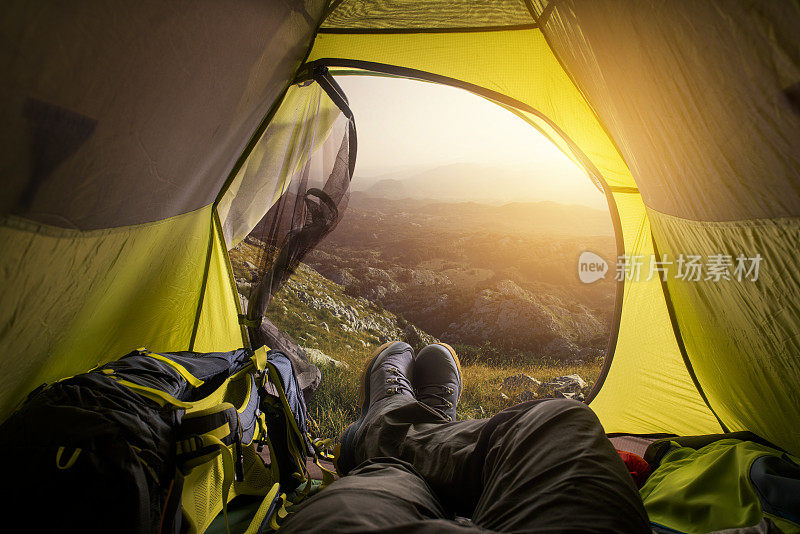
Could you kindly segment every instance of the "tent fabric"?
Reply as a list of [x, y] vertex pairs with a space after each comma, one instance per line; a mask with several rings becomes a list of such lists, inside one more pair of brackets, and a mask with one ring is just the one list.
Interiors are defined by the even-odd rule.
[[615, 141], [632, 172], [647, 206], [670, 215], [696, 220], [715, 221], [800, 216], [800, 153], [796, 148], [800, 133], [800, 109], [788, 91], [800, 82], [800, 41], [796, 38], [800, 20], [800, 5], [790, 2], [670, 2], [649, 1], [619, 3], [602, 1], [557, 3], [542, 32], [589, 101]]
[[800, 364], [797, 355], [800, 350], [797, 334], [800, 329], [800, 303], [795, 296], [800, 292], [800, 273], [797, 269], [797, 245], [800, 241], [800, 221], [796, 219], [760, 219], [748, 221], [698, 222], [675, 217], [647, 209], [660, 252], [675, 260], [683, 252], [706, 257], [721, 253], [734, 259], [741, 253], [746, 259], [760, 254], [762, 258], [758, 281], [744, 275], [741, 282], [732, 274], [731, 279], [687, 281], [676, 279], [677, 264], [670, 266], [668, 289], [677, 316], [679, 328], [698, 379], [711, 404], [730, 430], [749, 430], [775, 443], [795, 448], [800, 439], [797, 423], [800, 419], [800, 393], [797, 386]]
[[[599, 2], [527, 2], [535, 28], [488, 28], [484, 31], [427, 31], [438, 26], [447, 30], [445, 9], [430, 8], [428, 26], [408, 20], [405, 2], [373, 2], [375, 12], [398, 12], [406, 27], [386, 23], [385, 30], [355, 31], [366, 23], [353, 6], [350, 23], [341, 9], [334, 25], [341, 30], [318, 33], [309, 61], [346, 68], [368, 68], [397, 75], [412, 70], [441, 77], [512, 108], [536, 110], [529, 115], [544, 116], [568, 142], [555, 143], [590, 174], [596, 171], [605, 190], [613, 193], [622, 235], [621, 255], [692, 254], [762, 254], [775, 270], [756, 283], [684, 283], [654, 280], [625, 280], [616, 346], [603, 384], [592, 403], [608, 431], [698, 433], [747, 428], [796, 453], [799, 441], [796, 385], [800, 376], [796, 335], [798, 330], [796, 264], [789, 249], [796, 244], [796, 217], [800, 203], [800, 167], [795, 143], [800, 136], [796, 93], [800, 79], [800, 46], [795, 35], [800, 18], [798, 5], [781, 1], [757, 6], [749, 2], [723, 3]], [[361, 12], [373, 12], [364, 1], [356, 3]], [[548, 133], [537, 119], [527, 121]]]
[[3, 133], [0, 141], [6, 190], [0, 202], [0, 214], [13, 213], [46, 224], [86, 230], [139, 224], [159, 220], [198, 209], [214, 201], [251, 133], [283, 90], [306, 51], [325, 2], [282, 2], [184, 1], [168, 3], [149, 0], [130, 5], [123, 2], [69, 2], [17, 2], [4, 6], [0, 60], [5, 80], [2, 107]]
[[250, 231], [279, 196], [317, 138], [307, 132], [334, 130], [335, 114], [317, 87], [290, 86], [297, 72], [324, 65], [343, 70], [364, 69], [446, 83], [472, 91], [505, 107], [540, 130], [577, 163], [608, 197], [621, 255], [760, 255], [764, 260], [758, 281], [703, 280], [693, 283], [670, 279], [627, 279], [620, 286], [618, 327], [602, 382], [591, 403], [609, 432], [700, 434], [745, 428], [796, 455], [800, 454], [799, 347], [800, 287], [796, 255], [800, 209], [800, 41], [800, 6], [795, 2], [710, 1], [504, 0], [500, 2], [365, 0], [239, 3], [202, 1], [161, 3], [147, 0], [133, 7], [121, 4], [11, 2], [1, 23], [0, 60], [7, 81], [2, 88], [0, 151], [7, 192], [0, 200], [0, 363], [0, 418], [38, 384], [80, 372], [144, 345], [156, 351], [231, 349], [244, 343], [226, 249]]
[[207, 259], [206, 285], [201, 289], [201, 301], [198, 307], [194, 337], [190, 339], [189, 350], [201, 352], [225, 351], [247, 345], [246, 331], [239, 325], [238, 317], [241, 312], [237, 296], [231, 289], [235, 284], [228, 261], [226, 246], [218, 218], [215, 217], [215, 229], [210, 254]]
[[796, 388], [800, 374], [798, 331], [800, 326], [797, 297], [800, 292], [796, 255], [800, 201], [800, 110], [792, 92], [800, 81], [800, 42], [795, 31], [800, 24], [800, 5], [790, 2], [721, 2], [665, 4], [658, 2], [631, 2], [622, 7], [608, 2], [570, 2], [556, 5], [543, 31], [554, 50], [594, 108], [630, 166], [645, 203], [659, 253], [668, 254], [674, 262], [680, 255], [725, 256], [763, 257], [759, 280], [702, 280], [690, 283], [675, 279], [677, 264], [671, 265], [666, 287], [688, 360], [710, 405], [730, 430], [750, 430], [796, 454], [800, 445], [800, 396]]
[[[6, 416], [18, 401], [37, 386], [85, 371], [144, 345], [156, 351], [167, 351], [179, 347], [188, 347], [193, 328], [211, 232], [211, 206], [155, 223], [129, 227], [89, 231], [71, 230], [39, 225], [20, 219], [6, 220], [0, 231], [0, 272], [4, 277], [0, 303], [0, 324], [4, 325], [0, 341], [4, 372], [0, 376], [0, 416]], [[208, 292], [219, 289], [209, 285]]]
[[[687, 435], [719, 432], [721, 427], [698, 393], [688, 373], [673, 332], [659, 279], [646, 280], [646, 275], [638, 279], [632, 274], [625, 284], [617, 342], [608, 373], [597, 395], [590, 403], [608, 432], [622, 432], [646, 434], [657, 433], [672, 433]], [[625, 255], [647, 258], [653, 253], [650, 223], [640, 196], [636, 193], [615, 193], [614, 197], [619, 210], [625, 241]], [[642, 273], [648, 273], [649, 265], [642, 265]]]
[[[317, 83], [305, 84], [295, 84], [290, 87], [275, 114], [221, 199], [218, 206], [218, 212], [223, 225], [225, 238], [230, 248], [243, 240], [287, 189], [296, 175], [332, 134], [334, 126], [342, 117], [341, 111]], [[328, 161], [326, 167], [332, 167], [333, 161]]]

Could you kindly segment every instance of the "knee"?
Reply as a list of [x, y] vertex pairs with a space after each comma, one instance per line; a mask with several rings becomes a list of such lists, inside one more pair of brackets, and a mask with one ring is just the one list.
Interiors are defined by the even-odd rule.
[[586, 414], [593, 414], [593, 411], [583, 402], [567, 398], [552, 398], [554, 399], [549, 399], [541, 403], [541, 406], [553, 411], [553, 413], [557, 413], [572, 412]]
[[602, 428], [597, 417], [591, 408], [584, 403], [572, 399], [560, 398], [554, 398], [538, 403], [533, 406], [522, 415], [523, 420], [537, 421], [539, 425], [549, 421], [560, 423], [577, 423], [583, 426], [594, 426]]
[[419, 477], [413, 466], [409, 463], [394, 457], [376, 457], [366, 460], [357, 466], [347, 475], [378, 476], [385, 476], [389, 475], [400, 476], [405, 476], [409, 475]]

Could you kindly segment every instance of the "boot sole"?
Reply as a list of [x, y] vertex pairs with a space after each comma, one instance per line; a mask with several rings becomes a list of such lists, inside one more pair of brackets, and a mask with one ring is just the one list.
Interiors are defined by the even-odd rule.
[[361, 414], [359, 419], [348, 426], [343, 433], [339, 442], [334, 449], [334, 466], [340, 477], [347, 475], [339, 466], [343, 446], [349, 453], [344, 459], [346, 464], [350, 463], [350, 470], [354, 465], [354, 454], [352, 445], [356, 433], [362, 424], [368, 410], [367, 400], [369, 397], [369, 377], [374, 363], [384, 350], [385, 350], [398, 341], [392, 341], [379, 346], [373, 353], [362, 371], [359, 392], [359, 406], [361, 409]]

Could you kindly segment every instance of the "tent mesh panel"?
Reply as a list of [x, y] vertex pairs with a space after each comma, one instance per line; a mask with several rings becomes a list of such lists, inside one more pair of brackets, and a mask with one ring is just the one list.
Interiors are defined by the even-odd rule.
[[322, 30], [329, 29], [443, 29], [466, 28], [502, 27], [534, 24], [534, 20], [523, 0], [461, 0], [453, 1], [431, 0], [413, 0], [370, 2], [355, 0], [344, 0], [327, 18], [322, 26]]
[[250, 319], [257, 319], [264, 315], [273, 295], [277, 293], [305, 256], [330, 232], [336, 227], [348, 204], [350, 180], [355, 161], [355, 125], [350, 119], [342, 134], [333, 133], [292, 177], [288, 187], [251, 232], [246, 240], [261, 249], [257, 270], [257, 282], [249, 289], [247, 314]]

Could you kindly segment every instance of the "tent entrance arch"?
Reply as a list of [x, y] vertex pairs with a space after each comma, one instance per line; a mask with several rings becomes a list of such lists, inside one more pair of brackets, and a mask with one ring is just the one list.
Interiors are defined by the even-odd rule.
[[[320, 59], [306, 64], [299, 72], [294, 83], [302, 83], [311, 78], [315, 72], [328, 72], [334, 76], [372, 76], [395, 77], [425, 82], [467, 91], [483, 98], [509, 111], [534, 128], [570, 158], [586, 175], [589, 180], [600, 190], [606, 201], [613, 228], [617, 257], [623, 257], [626, 253], [617, 206], [612, 193], [612, 187], [608, 185], [602, 175], [575, 143], [555, 124], [539, 111], [524, 103], [497, 92], [452, 78], [414, 69], [400, 67], [372, 62], [342, 59]], [[625, 281], [624, 277], [616, 282], [613, 318], [601, 373], [585, 402], [591, 402], [601, 387], [611, 365], [616, 344], [624, 292]], [[616, 187], [617, 191], [637, 192], [635, 188], [624, 188]]]

